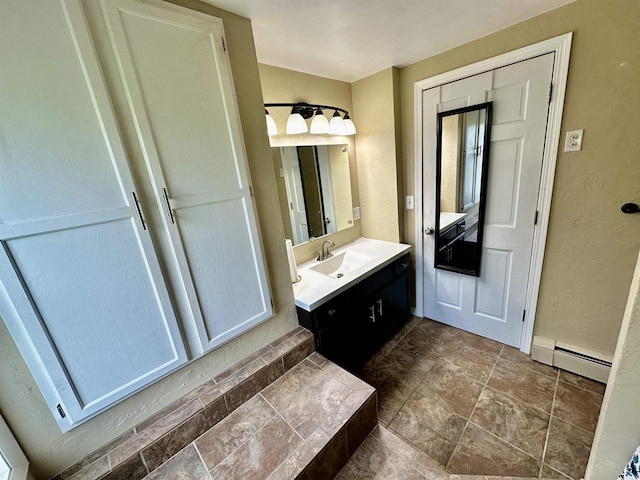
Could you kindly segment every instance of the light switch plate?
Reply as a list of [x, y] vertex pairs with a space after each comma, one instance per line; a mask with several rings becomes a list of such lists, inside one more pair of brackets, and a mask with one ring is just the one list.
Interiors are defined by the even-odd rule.
[[360, 208], [358, 207], [354, 207], [353, 210], [353, 220], [360, 220]]
[[583, 136], [584, 129], [568, 131], [566, 133], [564, 152], [580, 151], [582, 146]]
[[414, 208], [414, 196], [405, 196], [405, 209], [408, 210], [413, 210]]

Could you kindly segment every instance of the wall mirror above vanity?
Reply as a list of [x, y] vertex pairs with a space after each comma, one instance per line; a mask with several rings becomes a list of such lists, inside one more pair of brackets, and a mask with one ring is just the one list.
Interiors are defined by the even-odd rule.
[[436, 225], [436, 242], [434, 266], [437, 268], [480, 277], [480, 268], [488, 172], [492, 103], [482, 104], [439, 113], [437, 117]]
[[353, 226], [353, 208], [349, 151], [347, 143], [331, 145], [305, 145], [272, 147], [272, 155], [278, 186], [280, 208], [286, 238], [290, 238], [295, 246], [312, 239], [340, 231]]

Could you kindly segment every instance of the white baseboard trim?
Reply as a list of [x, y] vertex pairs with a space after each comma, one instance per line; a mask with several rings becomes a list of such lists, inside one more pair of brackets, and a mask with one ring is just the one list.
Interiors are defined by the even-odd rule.
[[532, 359], [545, 364], [554, 366], [559, 368], [603, 383], [607, 383], [611, 367], [611, 360], [589, 352], [580, 351], [576, 348], [556, 341], [549, 338], [534, 336], [531, 352]]

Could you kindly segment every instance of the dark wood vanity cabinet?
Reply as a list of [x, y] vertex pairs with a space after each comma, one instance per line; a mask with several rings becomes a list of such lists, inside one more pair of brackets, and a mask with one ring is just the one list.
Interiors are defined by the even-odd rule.
[[408, 254], [398, 259], [310, 312], [297, 307], [299, 323], [314, 333], [316, 350], [333, 361], [345, 367], [355, 367], [366, 360], [408, 317], [410, 310], [410, 291], [409, 287], [410, 259]]

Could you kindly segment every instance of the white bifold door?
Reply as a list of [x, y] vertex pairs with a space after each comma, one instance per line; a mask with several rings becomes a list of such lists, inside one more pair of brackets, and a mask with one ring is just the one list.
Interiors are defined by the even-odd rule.
[[188, 320], [197, 332], [197, 346], [191, 346], [203, 353], [272, 315], [268, 285], [252, 202], [244, 149], [221, 21], [213, 17], [202, 16], [132, 0], [103, 0], [102, 4], [121, 75], [154, 191], [157, 207], [164, 212], [163, 225], [171, 244], [174, 265], [179, 273], [179, 288], [189, 300]]
[[[99, 3], [113, 48], [102, 55], [116, 57], [122, 81], [106, 83], [92, 37], [94, 33], [79, 0], [7, 2], [0, 17], [0, 45], [20, 45], [20, 49], [0, 48], [0, 182], [0, 312], [63, 431], [68, 429], [274, 314], [254, 211], [239, 120], [220, 19], [159, 2], [106, 0]], [[110, 99], [116, 88], [128, 97], [136, 131], [128, 133], [140, 143], [145, 160], [138, 160], [125, 149]], [[160, 254], [158, 234], [171, 248], [169, 258]], [[155, 201], [143, 200], [142, 187], [154, 191]], [[136, 161], [144, 161], [142, 168], [133, 168]], [[175, 305], [188, 305], [186, 313]], [[163, 225], [152, 223], [162, 217]]]
[[20, 46], [19, 56], [9, 48], [0, 48], [0, 105], [0, 131], [2, 136], [0, 206], [0, 249], [1, 313], [43, 391], [63, 430], [75, 420], [90, 415], [185, 363], [187, 358], [170, 299], [136, 189], [82, 11], [76, 2], [40, 1], [37, 8], [25, 8], [24, 2], [7, 2], [0, 17], [0, 44]]
[[547, 120], [554, 54], [548, 54], [423, 91], [424, 227], [435, 226], [435, 179], [436, 153], [435, 138], [437, 113], [491, 101], [493, 105], [483, 242], [480, 277], [476, 277], [434, 268], [434, 236], [424, 236], [424, 311], [426, 317], [514, 346], [520, 345], [532, 247]]

